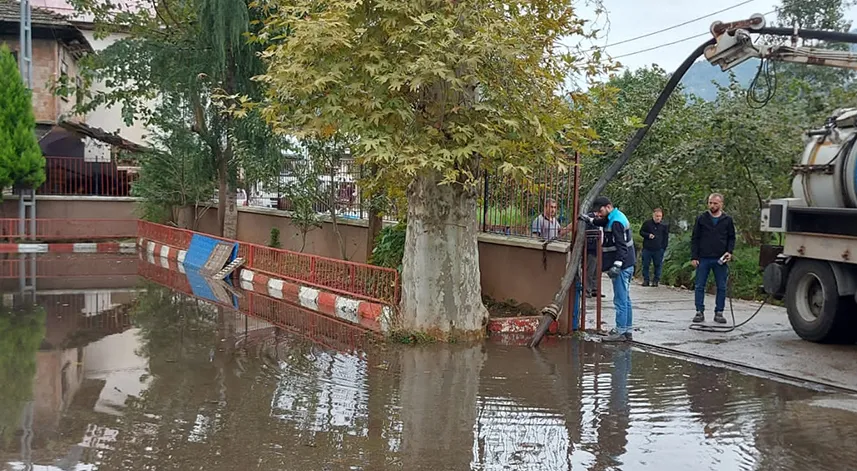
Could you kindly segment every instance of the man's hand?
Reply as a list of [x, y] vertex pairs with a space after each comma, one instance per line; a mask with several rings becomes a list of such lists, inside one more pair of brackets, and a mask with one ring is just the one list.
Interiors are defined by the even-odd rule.
[[653, 234], [649, 234], [649, 239], [654, 239], [655, 237], [655, 235]]
[[694, 268], [697, 268], [699, 265], [699, 260], [692, 260], [691, 263]]
[[616, 278], [620, 275], [621, 271], [621, 262], [615, 262], [613, 266], [607, 271], [608, 276], [612, 279]]
[[594, 218], [587, 214], [580, 214], [578, 218], [580, 220], [588, 224], [593, 224]]
[[723, 257], [725, 262], [728, 262], [732, 260], [732, 254], [730, 253], [725, 253]]

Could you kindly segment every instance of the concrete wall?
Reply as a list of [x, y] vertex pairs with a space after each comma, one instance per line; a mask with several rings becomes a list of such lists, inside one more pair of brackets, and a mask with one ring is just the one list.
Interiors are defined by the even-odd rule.
[[[544, 254], [539, 241], [491, 234], [479, 234], [480, 266], [483, 294], [497, 300], [513, 300], [518, 303], [528, 303], [538, 309], [549, 303], [558, 288], [565, 269], [568, 243], [552, 243]], [[281, 248], [298, 251], [301, 244], [300, 231], [292, 224], [287, 212], [261, 208], [239, 207], [238, 239], [262, 245], [268, 245], [271, 227], [280, 229]], [[349, 260], [366, 263], [367, 221], [345, 219], [338, 222], [339, 229], [342, 234]], [[334, 258], [341, 258], [339, 247], [331, 222], [325, 221], [320, 229], [316, 229], [308, 234], [304, 252]], [[217, 209], [209, 209], [200, 220], [197, 230], [212, 234], [218, 234]], [[543, 263], [543, 255], [546, 255], [546, 268]]]
[[[483, 293], [497, 300], [513, 300], [519, 303], [527, 303], [539, 308], [550, 302], [554, 293], [558, 287], [566, 265], [566, 243], [552, 243], [544, 255], [539, 241], [491, 234], [479, 234], [479, 246]], [[49, 219], [136, 219], [134, 198], [71, 197], [56, 197], [42, 196], [38, 198], [37, 217]], [[247, 207], [239, 207], [238, 239], [261, 245], [268, 245], [271, 228], [279, 228], [282, 248], [299, 252], [301, 246], [300, 232], [284, 211]], [[366, 221], [344, 219], [338, 224], [349, 260], [365, 263], [368, 232]], [[338, 241], [331, 222], [324, 221], [321, 228], [313, 230], [308, 235], [304, 252], [334, 258], [341, 258]], [[107, 278], [94, 280], [40, 280], [40, 288], [56, 285], [68, 288], [76, 287], [103, 288], [118, 288], [126, 286], [127, 281]], [[218, 234], [217, 209], [210, 209], [200, 218], [197, 231], [213, 234]], [[0, 203], [0, 218], [17, 218], [17, 201], [10, 199]], [[17, 280], [1, 280], [0, 287], [17, 282]], [[85, 285], [97, 281], [99, 286]], [[543, 254], [546, 258], [546, 268], [543, 264]]]
[[[135, 212], [136, 198], [114, 198], [77, 196], [73, 197], [63, 196], [37, 196], [36, 214], [38, 219], [138, 219]], [[4, 200], [0, 202], [0, 218], [18, 218], [18, 201], [14, 196], [4, 195]]]

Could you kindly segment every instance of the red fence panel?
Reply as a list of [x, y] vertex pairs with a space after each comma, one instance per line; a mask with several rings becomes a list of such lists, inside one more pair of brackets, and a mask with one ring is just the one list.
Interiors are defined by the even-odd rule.
[[189, 248], [193, 232], [188, 230], [163, 225], [140, 220], [137, 223], [137, 237], [156, 242], [176, 248], [185, 250]]
[[[36, 230], [35, 239], [40, 241], [79, 240], [85, 240], [89, 241], [102, 240], [133, 239], [137, 234], [137, 220], [129, 219], [36, 219]], [[22, 240], [30, 239], [30, 220], [25, 221], [24, 232], [20, 232], [20, 219], [14, 218], [0, 219], [0, 240]]]
[[[398, 302], [400, 281], [398, 271], [394, 269], [307, 254], [242, 242], [238, 242], [239, 246], [239, 256], [245, 259], [245, 265], [248, 269], [286, 280], [371, 301], [394, 305]], [[195, 232], [148, 222], [140, 221], [138, 228], [139, 237], [181, 249], [187, 249]], [[237, 242], [205, 234], [199, 234], [230, 242]]]
[[89, 162], [80, 157], [62, 157], [46, 156], [46, 180], [37, 190], [38, 195], [75, 195], [121, 197], [130, 196], [131, 185], [137, 175], [125, 169], [120, 169], [115, 162]]

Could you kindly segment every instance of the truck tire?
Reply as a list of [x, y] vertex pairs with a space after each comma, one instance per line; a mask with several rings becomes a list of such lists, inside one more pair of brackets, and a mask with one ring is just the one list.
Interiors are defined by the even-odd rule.
[[827, 262], [812, 260], [798, 260], [789, 274], [786, 289], [786, 304], [789, 321], [794, 331], [804, 340], [821, 343], [847, 342], [852, 344], [857, 336], [855, 321], [857, 314], [854, 310], [854, 303], [850, 296], [846, 297], [839, 297], [835, 275]]

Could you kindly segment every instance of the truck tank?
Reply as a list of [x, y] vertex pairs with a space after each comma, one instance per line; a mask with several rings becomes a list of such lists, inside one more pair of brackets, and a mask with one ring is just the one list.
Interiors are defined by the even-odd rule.
[[811, 207], [832, 208], [857, 208], [857, 148], [854, 144], [857, 133], [857, 108], [848, 108], [835, 111], [824, 127], [805, 133], [806, 145], [799, 165], [795, 166], [795, 176], [792, 183], [792, 190], [795, 197], [801, 200], [803, 205]]

